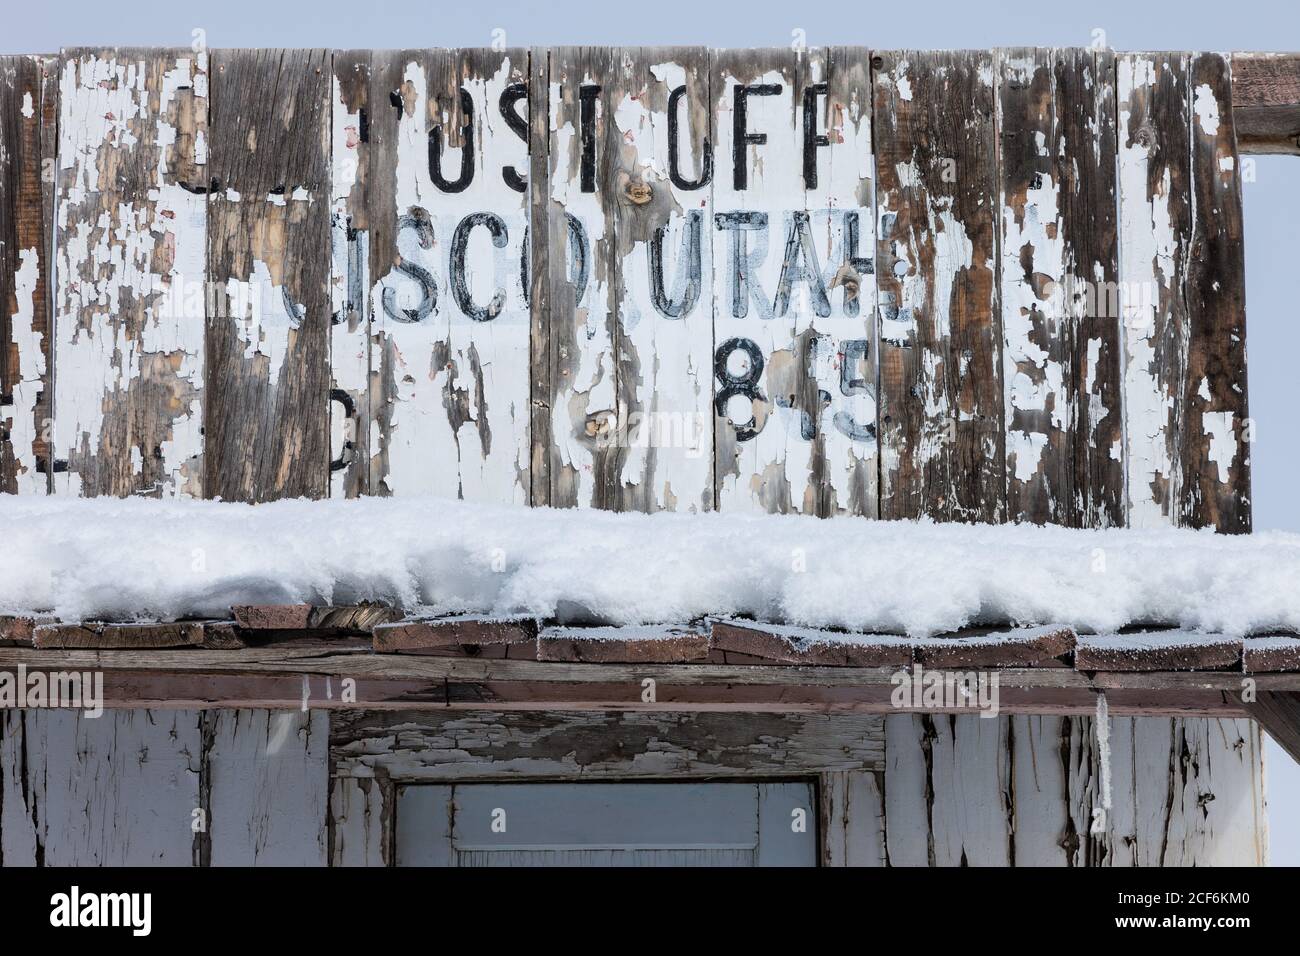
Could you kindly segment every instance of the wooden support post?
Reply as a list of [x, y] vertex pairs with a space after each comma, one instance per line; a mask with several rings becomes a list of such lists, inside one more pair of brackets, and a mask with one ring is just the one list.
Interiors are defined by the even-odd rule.
[[1286, 692], [1262, 691], [1254, 702], [1243, 705], [1247, 711], [1295, 761], [1300, 761], [1300, 693]]

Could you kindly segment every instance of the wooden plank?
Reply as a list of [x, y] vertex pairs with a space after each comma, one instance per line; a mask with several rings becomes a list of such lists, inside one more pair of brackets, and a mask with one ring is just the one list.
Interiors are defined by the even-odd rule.
[[331, 762], [337, 778], [378, 776], [400, 782], [434, 782], [506, 776], [513, 780], [582, 778], [587, 779], [647, 778], [749, 777], [879, 769], [884, 751], [884, 721], [878, 716], [843, 715], [707, 714], [691, 715], [601, 712], [479, 713], [383, 713], [352, 710], [333, 714], [330, 729]]
[[33, 632], [33, 645], [38, 648], [61, 649], [136, 649], [195, 647], [203, 645], [204, 624], [200, 622], [177, 622], [172, 623], [108, 624], [51, 624], [37, 625]]
[[707, 660], [709, 655], [709, 636], [703, 630], [686, 625], [669, 625], [660, 627], [592, 627], [588, 628], [550, 627], [542, 629], [537, 639], [537, 659], [543, 661], [588, 662], [596, 663], [623, 662], [681, 663]]
[[1262, 692], [1255, 701], [1246, 703], [1246, 708], [1251, 715], [1294, 760], [1300, 761], [1300, 694], [1294, 693]]
[[1119, 399], [1118, 303], [1116, 276], [1114, 83], [1112, 56], [1102, 51], [1036, 49], [1009, 50], [999, 55], [999, 157], [1002, 174], [1001, 254], [1002, 364], [1006, 403], [1007, 516], [1011, 520], [1093, 527], [1123, 524], [1122, 420]]
[[1079, 670], [1127, 671], [1214, 670], [1240, 670], [1242, 656], [1243, 639], [1213, 634], [1190, 633], [1178, 631], [1155, 631], [1143, 633], [1080, 636], [1075, 652], [1075, 667]]
[[555, 359], [552, 349], [552, 313], [550, 249], [565, 249], [567, 223], [552, 218], [550, 199], [550, 53], [546, 48], [534, 47], [529, 52], [528, 105], [529, 166], [529, 263], [530, 345], [529, 369], [530, 405], [530, 505], [545, 506], [551, 503], [551, 462], [554, 457], [552, 429]]
[[1066, 270], [1059, 166], [1071, 163], [1074, 158], [1058, 156], [1055, 99], [1056, 58], [1049, 48], [1007, 50], [998, 54], [999, 159], [1001, 171], [1000, 229], [1001, 235], [1002, 378], [1005, 384], [1007, 515], [1009, 520], [1067, 525], [1072, 510], [1070, 406], [1068, 383], [1072, 328], [1066, 317]]
[[370, 91], [370, 176], [372, 297], [370, 307], [377, 333], [371, 363], [382, 397], [377, 418], [379, 461], [371, 480], [371, 493], [425, 494], [505, 504], [529, 501], [529, 333], [525, 235], [528, 224], [527, 51], [513, 49], [398, 52], [374, 55]]
[[600, 167], [604, 176], [597, 186], [613, 209], [616, 380], [618, 417], [613, 432], [603, 439], [614, 448], [618, 473], [617, 510], [651, 512], [663, 510], [708, 511], [714, 508], [712, 439], [713, 361], [712, 175], [716, 137], [709, 93], [710, 53], [702, 48], [639, 48], [624, 50], [602, 89], [613, 115], [607, 147], [614, 151]]
[[328, 714], [318, 710], [273, 713], [265, 710], [222, 710], [207, 715], [214, 725], [204, 752], [209, 782], [209, 830], [212, 866], [326, 866], [326, 827], [328, 795]]
[[456, 653], [474, 656], [481, 654], [536, 659], [538, 628], [537, 620], [528, 617], [492, 618], [456, 615], [425, 620], [412, 620], [380, 625], [373, 628], [373, 647], [377, 653]]
[[1300, 53], [1233, 53], [1231, 57], [1233, 107], [1232, 116], [1236, 131], [1238, 148], [1243, 153], [1279, 153], [1300, 154]]
[[811, 418], [811, 437], [806, 444], [791, 442], [792, 497], [801, 512], [825, 518], [844, 514], [878, 517], [879, 451], [877, 409], [879, 347], [874, 262], [876, 248], [875, 185], [871, 161], [872, 89], [869, 52], [859, 47], [833, 47], [809, 56], [810, 83], [802, 92], [803, 129], [800, 141], [804, 159], [804, 198], [828, 302], [818, 304], [802, 297], [794, 342], [796, 384], [794, 405]]
[[1190, 719], [1161, 720], [1116, 718], [1111, 723], [1112, 765], [1123, 769], [1126, 763], [1135, 767], [1130, 785], [1119, 791], [1111, 814], [1111, 866], [1166, 866], [1263, 865], [1266, 828], [1259, 728], [1246, 719]]
[[610, 439], [618, 418], [617, 364], [615, 350], [618, 291], [615, 225], [617, 198], [600, 185], [610, 181], [609, 166], [619, 149], [613, 93], [605, 88], [614, 76], [616, 52], [611, 49], [561, 47], [550, 50], [547, 152], [550, 158], [547, 204], [545, 301], [549, 303], [549, 446], [550, 504], [555, 507], [617, 508], [620, 471], [616, 443]]
[[1249, 673], [1257, 673], [1300, 670], [1300, 639], [1294, 636], [1264, 636], [1245, 639], [1243, 643], [1243, 670]]
[[1014, 839], [1014, 864], [1018, 866], [1064, 866], [1073, 864], [1079, 840], [1075, 809], [1072, 802], [1072, 768], [1077, 765], [1079, 755], [1072, 745], [1071, 730], [1078, 722], [1076, 718], [1051, 716], [1017, 716], [1009, 719], [1007, 748], [1011, 766], [1010, 810]]
[[886, 718], [885, 816], [890, 865], [977, 865], [981, 862], [1035, 866], [1092, 866], [1262, 864], [1262, 778], [1258, 739], [1247, 721], [1145, 717], [1110, 719], [1107, 749], [1102, 747], [1095, 718], [1027, 716], [986, 720], [973, 716], [939, 717], [899, 715]]
[[394, 804], [391, 790], [380, 781], [369, 777], [335, 777], [331, 783], [328, 830], [330, 847], [329, 858], [331, 866], [387, 866], [392, 855], [390, 835]]
[[1239, 164], [1235, 150], [1228, 68], [1222, 57], [1211, 54], [1134, 54], [1119, 56], [1120, 136], [1121, 298], [1126, 354], [1124, 391], [1129, 522], [1135, 526], [1178, 525], [1241, 533], [1250, 529], [1248, 424], [1246, 400], [1244, 278]]
[[17, 615], [0, 615], [0, 646], [31, 646], [35, 627], [40, 623], [53, 623], [52, 619], [45, 616]]
[[57, 59], [43, 56], [0, 56], [0, 492], [15, 494], [48, 494], [52, 385], [49, 258], [52, 245], [52, 219], [44, 172], [54, 164], [53, 142], [57, 131]]
[[712, 620], [710, 624], [711, 648], [728, 656], [739, 654], [756, 662], [769, 661], [774, 663], [872, 667], [906, 666], [912, 663], [912, 644], [905, 638], [887, 635], [841, 634], [737, 620]]
[[727, 51], [716, 54], [711, 91], [717, 115], [718, 171], [714, 186], [715, 453], [720, 509], [877, 516], [875, 287], [873, 280], [875, 236], [871, 166], [869, 55], [859, 48], [832, 48], [797, 54], [790, 51]]
[[56, 492], [77, 495], [199, 496], [202, 484], [205, 260], [208, 128], [207, 55], [187, 50], [78, 49], [65, 52], [61, 62], [57, 204], [54, 362], [58, 369], [54, 394]]
[[368, 604], [333, 606], [299, 604], [295, 605], [248, 605], [232, 606], [231, 611], [237, 626], [248, 631], [328, 631], [367, 634], [376, 626], [400, 620], [404, 614], [400, 609], [378, 604]]
[[1193, 191], [1192, 231], [1186, 295], [1190, 319], [1182, 393], [1179, 445], [1182, 481], [1179, 486], [1179, 524], [1195, 528], [1210, 527], [1225, 533], [1249, 533], [1251, 525], [1249, 429], [1247, 398], [1244, 234], [1240, 167], [1233, 121], [1230, 68], [1220, 54], [1200, 54], [1191, 62], [1191, 187]]
[[1067, 279], [1066, 306], [1073, 330], [1067, 377], [1070, 392], [1072, 447], [1072, 525], [1091, 528], [1124, 526], [1126, 520], [1124, 490], [1122, 386], [1119, 283], [1116, 86], [1114, 53], [1074, 48], [1060, 53], [1064, 63], [1056, 78], [1056, 127], [1061, 149], [1076, 162], [1058, 163], [1061, 213]]
[[331, 291], [330, 394], [331, 436], [330, 497], [355, 497], [370, 493], [371, 462], [379, 435], [373, 426], [379, 395], [372, 395], [371, 348], [373, 327], [370, 298], [369, 200], [370, 119], [375, 106], [369, 102], [371, 51], [338, 51], [332, 55], [331, 118]]
[[820, 810], [818, 824], [821, 837], [821, 865], [837, 867], [879, 867], [887, 865], [884, 842], [885, 825], [883, 791], [883, 772], [877, 771], [845, 771], [821, 774], [819, 785]]
[[[719, 172], [713, 191], [716, 230], [714, 265], [715, 389], [716, 419], [714, 444], [718, 508], [725, 511], [748, 510], [785, 513], [799, 510], [786, 469], [792, 430], [799, 436], [804, 419], [821, 409], [806, 407], [817, 392], [797, 385], [808, 380], [793, 347], [797, 320], [787, 297], [776, 310], [776, 295], [782, 279], [782, 237], [805, 213], [805, 187], [798, 135], [802, 120], [801, 96], [809, 81], [809, 61], [791, 50], [718, 51], [710, 84], [717, 118]], [[793, 248], [803, 252], [802, 237], [797, 236]]]
[[901, 52], [874, 57], [878, 232], [876, 264], [880, 317], [881, 517], [997, 522], [1003, 518], [1005, 489], [1002, 386], [995, 355], [1000, 333], [997, 319], [993, 60], [988, 52], [943, 53]]
[[1056, 666], [1068, 663], [1076, 645], [1076, 635], [1072, 628], [1046, 626], [977, 633], [964, 636], [936, 638], [919, 638], [912, 641], [913, 658], [917, 663], [933, 668], [966, 668]]
[[200, 713], [196, 711], [127, 711], [90, 718], [77, 711], [52, 710], [0, 710], [0, 852], [6, 865], [83, 866], [190, 866], [195, 860], [194, 810], [200, 808], [199, 761], [201, 752]]
[[207, 325], [207, 388], [214, 397], [205, 408], [205, 495], [229, 501], [261, 501], [287, 497], [325, 498], [329, 488], [330, 206], [330, 51], [321, 50], [233, 50], [214, 53], [211, 168], [213, 183], [209, 207], [208, 267], [217, 307]]

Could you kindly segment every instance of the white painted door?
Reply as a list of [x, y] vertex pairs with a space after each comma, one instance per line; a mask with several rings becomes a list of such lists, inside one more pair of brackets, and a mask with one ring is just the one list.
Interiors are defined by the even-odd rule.
[[595, 783], [591, 784], [409, 785], [399, 791], [396, 825], [398, 866], [812, 866], [816, 864], [815, 807], [811, 783], [714, 783], [696, 784]]

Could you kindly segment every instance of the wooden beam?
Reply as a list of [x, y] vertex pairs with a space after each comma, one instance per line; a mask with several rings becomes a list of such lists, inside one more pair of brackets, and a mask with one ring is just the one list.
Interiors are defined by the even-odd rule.
[[1236, 127], [1238, 148], [1241, 153], [1284, 154], [1300, 155], [1300, 53], [1237, 53], [1232, 55], [1232, 81], [1233, 115]]
[[1255, 701], [1243, 705], [1248, 714], [1255, 719], [1294, 760], [1300, 761], [1300, 692], [1271, 692], [1265, 691], [1259, 693]]
[[[0, 647], [0, 670], [57, 671], [77, 670], [103, 672], [106, 707], [263, 707], [273, 709], [367, 707], [376, 709], [629, 710], [694, 712], [893, 713], [896, 667], [749, 666], [705, 664], [603, 664], [369, 653], [367, 649], [343, 649], [319, 642], [232, 650], [47, 650]], [[1245, 712], [1239, 698], [1243, 674], [1229, 672], [1081, 673], [1065, 668], [1041, 667], [998, 670], [1000, 713], [1093, 713], [1097, 691], [1106, 691], [1111, 713], [1243, 716]], [[1258, 691], [1300, 692], [1300, 673], [1253, 676]]]

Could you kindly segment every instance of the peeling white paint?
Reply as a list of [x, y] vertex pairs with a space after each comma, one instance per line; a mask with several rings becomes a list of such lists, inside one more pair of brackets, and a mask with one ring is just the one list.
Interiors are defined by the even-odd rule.
[[[1161, 382], [1157, 367], [1157, 316], [1165, 294], [1172, 294], [1184, 250], [1173, 224], [1170, 207], [1171, 177], [1167, 166], [1152, 192], [1148, 194], [1149, 164], [1157, 160], [1140, 138], [1119, 137], [1120, 243], [1120, 304], [1124, 348], [1123, 401], [1127, 449], [1126, 478], [1130, 525], [1136, 527], [1164, 526], [1172, 522], [1171, 506], [1177, 481], [1170, 440], [1174, 401], [1172, 383]], [[1130, 130], [1134, 97], [1149, 96], [1156, 79], [1155, 63], [1138, 54], [1117, 57], [1119, 129]], [[1159, 499], [1156, 488], [1163, 486], [1168, 490]]]
[[1201, 84], [1196, 87], [1194, 94], [1194, 111], [1202, 131], [1205, 135], [1213, 137], [1217, 135], [1220, 119], [1220, 114], [1217, 99], [1213, 90], [1208, 84]]
[[[1007, 467], [1010, 475], [1009, 498], [1012, 518], [1031, 517], [1040, 521], [1055, 516], [1062, 489], [1055, 484], [1055, 475], [1042, 473], [1042, 456], [1051, 441], [1071, 428], [1063, 365], [1041, 343], [1053, 341], [1068, 322], [1066, 287], [1069, 282], [1059, 188], [1049, 163], [1040, 163], [1036, 179], [1026, 187], [1023, 196], [1010, 194], [1003, 183], [1001, 201], [1001, 225], [1002, 374], [1004, 385]], [[1003, 58], [1003, 82], [1029, 87], [1040, 68], [1032, 58]], [[1051, 157], [1044, 131], [1034, 129], [1035, 153], [1041, 158]], [[1047, 494], [1047, 512], [1034, 511], [1039, 494]], [[1032, 491], [1021, 486], [1036, 482]], [[1095, 374], [1095, 356], [1091, 363], [1091, 374]]]
[[1204, 431], [1209, 441], [1208, 458], [1216, 465], [1217, 479], [1220, 484], [1228, 484], [1230, 476], [1230, 469], [1236, 456], [1238, 447], [1235, 435], [1234, 416], [1230, 410], [1222, 412], [1205, 412], [1202, 417]]
[[[331, 166], [331, 339], [330, 362], [332, 387], [350, 395], [356, 415], [365, 417], [369, 447], [354, 447], [353, 454], [363, 458], [365, 471], [378, 448], [379, 434], [370, 406], [371, 325], [369, 307], [369, 235], [365, 230], [350, 231], [349, 202], [354, 188], [361, 182], [361, 115], [347, 106], [338, 76], [332, 77]], [[349, 440], [356, 442], [359, 436], [346, 434], [350, 425], [340, 404], [331, 401], [331, 460], [345, 459], [344, 444]], [[347, 493], [348, 468], [331, 471], [331, 497], [344, 497]]]
[[[612, 116], [622, 143], [623, 165], [639, 183], [650, 187], [656, 196], [667, 196], [670, 207], [662, 241], [663, 294], [684, 302], [688, 268], [684, 253], [690, 233], [687, 215], [699, 216], [701, 278], [698, 297], [690, 309], [677, 317], [664, 316], [653, 306], [649, 241], [638, 240], [621, 256], [619, 314], [623, 353], [638, 358], [639, 381], [619, 389], [625, 401], [630, 390], [634, 409], [620, 407], [620, 431], [627, 448], [620, 475], [623, 507], [650, 510], [703, 511], [713, 508], [713, 319], [711, 306], [713, 282], [711, 190], [681, 191], [669, 180], [668, 113], [664, 107], [671, 92], [691, 80], [685, 66], [671, 61], [646, 66], [629, 54], [623, 61], [622, 94]], [[693, 180], [700, 175], [693, 158], [700, 150], [690, 119], [693, 105], [685, 97], [678, 107], [678, 160], [683, 176]], [[625, 213], [635, 217], [636, 206]]]
[[[143, 463], [131, 418], [127, 435], [115, 434], [112, 446], [100, 447], [104, 420], [148, 365], [153, 374], [176, 378], [164, 386], [185, 395], [202, 389], [206, 213], [206, 200], [172, 179], [166, 159], [178, 139], [169, 117], [173, 99], [183, 91], [203, 89], [194, 80], [206, 72], [206, 55], [178, 58], [173, 68], [163, 70], [157, 90], [147, 88], [148, 63], [90, 56], [66, 60], [60, 85], [59, 174], [56, 214], [55, 364], [58, 370], [54, 395], [55, 458], [128, 455], [133, 473], [140, 476]], [[196, 398], [171, 410], [170, 436], [145, 452], [162, 455], [162, 481], [154, 487], [132, 487], [133, 491], [185, 496], [197, 492], [197, 458], [202, 449], [200, 401]], [[153, 180], [142, 195], [100, 196], [100, 188], [117, 182], [103, 171], [109, 161], [140, 162], [134, 154], [147, 129], [152, 129], [155, 150]], [[81, 494], [81, 478], [74, 465], [55, 479], [56, 491]], [[153, 407], [161, 415], [168, 409], [160, 402]]]
[[10, 442], [15, 462], [16, 489], [19, 494], [45, 494], [47, 485], [46, 474], [37, 471], [34, 445], [40, 434], [41, 424], [38, 420], [38, 400], [43, 389], [47, 366], [42, 333], [33, 329], [36, 287], [39, 279], [39, 256], [36, 248], [19, 250], [19, 265], [14, 275], [14, 294], [17, 310], [11, 315], [10, 334], [11, 355], [16, 352], [18, 365], [12, 382], [12, 404], [6, 411]]
[[[430, 245], [422, 245], [417, 228], [400, 228], [397, 238], [399, 256], [433, 274], [437, 289], [436, 307], [418, 322], [395, 319], [384, 310], [385, 290], [394, 309], [416, 309], [424, 297], [420, 285], [398, 269], [373, 278], [369, 308], [380, 337], [371, 354], [391, 363], [395, 394], [388, 395], [390, 427], [383, 441], [389, 469], [377, 479], [392, 494], [425, 494], [504, 504], [526, 504], [529, 493], [529, 315], [520, 278], [524, 233], [528, 220], [527, 197], [504, 184], [500, 167], [510, 165], [527, 172], [527, 145], [507, 127], [497, 105], [507, 85], [520, 79], [520, 70], [504, 55], [493, 75], [462, 77], [463, 87], [473, 99], [475, 174], [469, 187], [459, 192], [445, 192], [434, 184], [429, 171], [430, 125], [450, 118], [430, 119], [429, 81], [420, 62], [405, 64], [396, 142], [395, 196], [397, 216], [427, 217], [433, 230]], [[505, 244], [497, 248], [486, 228], [476, 227], [468, 234], [464, 278], [472, 303], [484, 305], [500, 297], [501, 309], [495, 317], [479, 322], [460, 309], [453, 291], [453, 234], [470, 214], [484, 211], [500, 216], [505, 228]], [[460, 175], [463, 148], [444, 136], [441, 167], [449, 179]]]

